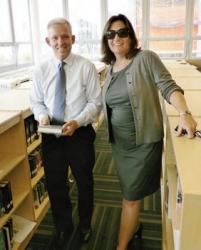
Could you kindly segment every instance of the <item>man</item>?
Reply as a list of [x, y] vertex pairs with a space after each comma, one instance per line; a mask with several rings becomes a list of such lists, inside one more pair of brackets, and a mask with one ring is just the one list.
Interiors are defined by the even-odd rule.
[[[58, 136], [47, 134], [42, 134], [42, 148], [44, 168], [46, 177], [47, 187], [49, 195], [56, 232], [54, 239], [54, 249], [60, 249], [65, 242], [67, 238], [73, 230], [72, 212], [71, 203], [69, 197], [69, 188], [67, 184], [67, 174], [68, 166], [70, 166], [78, 188], [78, 205], [79, 223], [78, 228], [82, 241], [86, 242], [90, 239], [91, 233], [91, 222], [93, 206], [93, 180], [92, 171], [95, 160], [94, 145], [95, 133], [91, 125], [98, 115], [101, 108], [101, 91], [97, 73], [93, 64], [86, 59], [71, 52], [72, 46], [75, 41], [75, 37], [72, 33], [71, 25], [65, 18], [57, 18], [50, 21], [47, 26], [48, 36], [46, 39], [47, 44], [51, 47], [54, 53], [54, 57], [50, 60], [37, 67], [34, 72], [33, 83], [30, 99], [32, 108], [35, 118], [39, 123], [39, 125], [62, 124], [62, 136]], [[65, 82], [63, 90], [61, 82]], [[61, 95], [65, 92], [64, 99]]]

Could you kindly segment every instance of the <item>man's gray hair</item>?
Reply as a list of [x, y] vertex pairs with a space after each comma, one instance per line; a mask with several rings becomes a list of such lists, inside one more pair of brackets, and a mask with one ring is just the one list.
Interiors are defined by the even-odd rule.
[[55, 18], [49, 21], [47, 25], [47, 29], [49, 30], [50, 28], [56, 24], [66, 24], [70, 29], [70, 30], [72, 34], [72, 29], [71, 25], [69, 21], [62, 17], [59, 17]]

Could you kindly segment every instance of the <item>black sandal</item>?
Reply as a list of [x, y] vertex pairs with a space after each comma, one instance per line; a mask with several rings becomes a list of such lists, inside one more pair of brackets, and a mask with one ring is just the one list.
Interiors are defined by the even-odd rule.
[[142, 237], [142, 233], [143, 227], [142, 223], [140, 223], [137, 230], [134, 234], [130, 241], [129, 241], [128, 245], [128, 249], [133, 249], [134, 245], [135, 247], [135, 242], [138, 241], [140, 241]]

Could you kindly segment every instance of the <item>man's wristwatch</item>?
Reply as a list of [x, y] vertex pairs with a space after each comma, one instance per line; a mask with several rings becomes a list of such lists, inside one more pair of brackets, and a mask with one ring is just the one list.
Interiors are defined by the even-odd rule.
[[180, 117], [182, 115], [192, 115], [191, 111], [187, 109], [186, 110], [179, 112]]

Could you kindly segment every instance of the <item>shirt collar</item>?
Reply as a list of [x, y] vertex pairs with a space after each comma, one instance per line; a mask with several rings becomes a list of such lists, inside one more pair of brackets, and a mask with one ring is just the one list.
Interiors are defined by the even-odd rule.
[[[73, 63], [74, 54], [72, 53], [70, 53], [68, 57], [63, 60], [67, 65], [71, 66]], [[57, 67], [58, 67], [58, 66], [61, 62], [59, 59], [55, 58], [54, 57], [54, 62]]]

